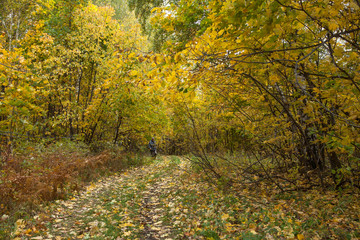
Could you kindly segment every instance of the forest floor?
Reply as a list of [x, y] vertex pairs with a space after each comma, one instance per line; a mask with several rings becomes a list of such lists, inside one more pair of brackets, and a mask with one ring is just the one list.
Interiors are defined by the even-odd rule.
[[320, 193], [314, 190], [305, 193], [275, 194], [268, 192], [245, 189], [220, 189], [207, 183], [200, 172], [194, 171], [189, 162], [174, 156], [160, 158], [150, 165], [136, 168], [102, 179], [88, 186], [86, 190], [67, 200], [59, 200], [43, 207], [42, 211], [30, 219], [21, 219], [16, 222], [15, 230], [12, 234], [13, 239], [149, 239], [261, 239], [360, 239], [360, 232], [358, 196], [345, 195], [339, 196], [335, 193]]

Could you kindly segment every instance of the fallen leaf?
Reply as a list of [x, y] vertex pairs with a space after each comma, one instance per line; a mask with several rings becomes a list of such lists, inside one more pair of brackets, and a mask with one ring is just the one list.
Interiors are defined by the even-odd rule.
[[305, 238], [303, 234], [297, 234], [297, 239], [299, 240], [303, 240]]

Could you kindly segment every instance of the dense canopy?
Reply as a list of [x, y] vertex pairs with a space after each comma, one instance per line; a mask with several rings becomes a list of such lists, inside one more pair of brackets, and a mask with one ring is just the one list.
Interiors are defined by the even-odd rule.
[[169, 1], [151, 0], [26, 0], [17, 1], [0, 0], [0, 141], [1, 158], [0, 169], [11, 168], [16, 173], [16, 168], [7, 164], [5, 155], [15, 153], [30, 144], [49, 144], [68, 140], [90, 146], [96, 152], [115, 147], [127, 152], [144, 152], [149, 140], [154, 136], [162, 154], [190, 154], [196, 158], [192, 161], [213, 179], [231, 185], [240, 175], [274, 184], [282, 191], [320, 187], [360, 189], [360, 4], [358, 0], [319, 1], [291, 0], [173, 0]]

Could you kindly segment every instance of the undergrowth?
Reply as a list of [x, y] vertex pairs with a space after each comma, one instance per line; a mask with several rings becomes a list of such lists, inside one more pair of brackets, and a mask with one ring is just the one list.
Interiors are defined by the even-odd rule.
[[[233, 196], [238, 200], [250, 202], [257, 207], [245, 208], [233, 214], [238, 223], [244, 230], [249, 229], [256, 235], [254, 239], [270, 239], [270, 235], [275, 236], [279, 239], [360, 239], [359, 222], [360, 213], [359, 189], [350, 184], [345, 184], [340, 188], [336, 188], [332, 183], [331, 174], [323, 175], [322, 183], [315, 170], [306, 170], [305, 168], [289, 166], [288, 168], [279, 168], [267, 159], [262, 160], [261, 165], [255, 157], [241, 156], [207, 156], [209, 165], [204, 165], [205, 160], [192, 156], [188, 156], [194, 174], [198, 174], [196, 182], [205, 182], [221, 191], [227, 196]], [[240, 239], [253, 239], [243, 235]], [[263, 214], [263, 210], [267, 213], [260, 218], [258, 214]], [[253, 224], [247, 227], [245, 223]]]
[[150, 165], [137, 168], [99, 180], [88, 186], [86, 190], [66, 201], [60, 200], [46, 206], [31, 219], [18, 220], [12, 235], [16, 239], [131, 239], [267, 239], [292, 239], [296, 240], [313, 239], [321, 240], [330, 239], [360, 239], [359, 209], [360, 205], [358, 195], [331, 191], [324, 192], [314, 189], [306, 191], [280, 192], [275, 188], [259, 186], [255, 188], [244, 179], [247, 183], [241, 185], [242, 176], [238, 175], [237, 181], [227, 185], [209, 184], [207, 173], [197, 169], [182, 157], [167, 156], [158, 158]]
[[144, 164], [144, 158], [141, 154], [127, 153], [116, 147], [107, 148], [99, 152], [84, 144], [67, 141], [37, 144], [23, 143], [11, 152], [2, 152], [0, 156], [0, 239], [6, 239], [11, 231], [17, 219], [25, 219], [31, 216], [40, 204], [59, 199], [67, 199], [77, 192], [84, 188], [88, 183], [97, 179], [101, 176], [110, 175], [115, 172], [119, 172], [132, 166], [138, 166]]

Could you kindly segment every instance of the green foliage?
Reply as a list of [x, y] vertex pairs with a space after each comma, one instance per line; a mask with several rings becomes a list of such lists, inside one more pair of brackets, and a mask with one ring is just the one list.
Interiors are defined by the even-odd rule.
[[149, 30], [148, 19], [150, 15], [153, 8], [161, 6], [165, 3], [161, 0], [129, 0], [128, 3], [130, 10], [135, 12], [136, 17], [140, 19], [140, 23], [144, 32], [148, 32]]
[[65, 36], [73, 31], [74, 23], [74, 19], [76, 14], [76, 10], [87, 4], [88, 0], [77, 0], [73, 1], [69, 0], [58, 0], [56, 1], [52, 1], [50, 7], [51, 9], [49, 13], [49, 16], [45, 23], [46, 29], [45, 31], [55, 38], [56, 40], [63, 41]]
[[219, 235], [215, 232], [211, 230], [206, 230], [204, 231], [200, 231], [198, 234], [201, 236], [207, 238], [205, 239], [209, 239], [220, 240]]
[[[196, 1], [178, 1], [180, 2], [172, 7], [169, 11], [173, 12], [173, 16], [167, 19], [167, 21], [163, 22], [159, 25], [155, 27], [157, 27], [166, 29], [167, 26], [172, 26], [174, 30], [175, 35], [174, 37], [172, 33], [167, 39], [171, 42], [176, 41], [177, 45], [176, 50], [179, 51], [183, 50], [186, 46], [186, 44], [197, 36], [199, 36], [204, 33], [207, 28], [211, 26], [212, 21], [209, 17], [209, 11], [207, 7], [210, 1], [204, 0], [198, 0]], [[170, 48], [170, 45], [165, 44], [164, 49], [166, 52], [166, 49]]]
[[107, 6], [109, 5], [113, 7], [115, 11], [115, 13], [114, 18], [117, 19], [122, 22], [127, 22], [130, 17], [130, 11], [128, 8], [128, 1], [124, 0], [97, 0], [93, 1], [93, 3], [99, 6]]
[[181, 159], [179, 157], [175, 156], [171, 156], [171, 159], [172, 163], [176, 164], [174, 165], [179, 165], [181, 161]]

